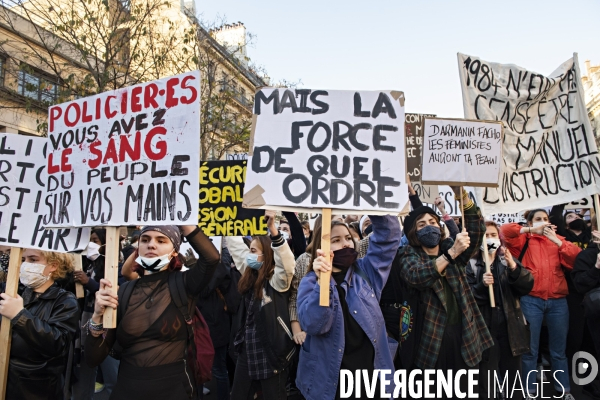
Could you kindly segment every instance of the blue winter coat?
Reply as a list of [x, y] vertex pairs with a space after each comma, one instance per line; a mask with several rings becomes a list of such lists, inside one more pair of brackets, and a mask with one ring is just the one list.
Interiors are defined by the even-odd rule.
[[[296, 385], [307, 400], [323, 400], [334, 399], [340, 374], [340, 367], [345, 346], [343, 314], [335, 281], [330, 279], [330, 307], [319, 307], [320, 289], [315, 272], [310, 271], [299, 284], [297, 306], [300, 325], [307, 334], [306, 340], [301, 349]], [[351, 268], [341, 284], [345, 290], [348, 307], [355, 319], [370, 339], [375, 351], [374, 368], [394, 371], [393, 358], [387, 340], [397, 347], [397, 342], [387, 337], [385, 325], [379, 304], [381, 293], [389, 274], [391, 266], [400, 242], [400, 227], [396, 216], [371, 216], [373, 231], [366, 256], [356, 262], [353, 266], [360, 268], [370, 281], [371, 286]], [[393, 376], [389, 375], [385, 377], [393, 382]], [[391, 386], [386, 390], [391, 393]]]

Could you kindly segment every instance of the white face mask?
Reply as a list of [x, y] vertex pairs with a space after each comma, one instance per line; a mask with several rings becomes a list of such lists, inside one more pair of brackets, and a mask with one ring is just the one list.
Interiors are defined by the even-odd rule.
[[537, 222], [533, 222], [532, 225], [533, 228], [536, 228], [540, 226], [548, 224], [546, 223], [548, 222], [540, 221], [535, 221]]
[[167, 254], [159, 257], [153, 257], [151, 258], [139, 256], [135, 261], [142, 266], [147, 274], [151, 274], [157, 272], [158, 272], [170, 262], [172, 252]]
[[[487, 238], [486, 241], [488, 249], [488, 253], [490, 254], [496, 252], [501, 245], [501, 243], [500, 239], [496, 238]], [[483, 243], [480, 247], [481, 251], [484, 251], [484, 246]]]
[[88, 259], [93, 261], [97, 259], [100, 255], [99, 250], [101, 246], [93, 242], [89, 242], [87, 247], [86, 248], [86, 256]]
[[24, 285], [33, 289], [35, 289], [41, 286], [49, 280], [50, 276], [44, 276], [43, 272], [47, 265], [33, 263], [23, 262], [20, 267], [20, 282]]
[[281, 234], [283, 238], [283, 239], [287, 241], [289, 238], [289, 234], [287, 232], [283, 231], [282, 230]]

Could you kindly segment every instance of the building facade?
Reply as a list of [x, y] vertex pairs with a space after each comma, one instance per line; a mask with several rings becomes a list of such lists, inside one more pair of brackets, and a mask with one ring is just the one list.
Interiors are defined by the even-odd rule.
[[[251, 128], [253, 98], [256, 88], [268, 84], [250, 65], [246, 50], [246, 29], [242, 23], [221, 26], [214, 29], [207, 28], [196, 18], [194, 2], [190, 0], [91, 0], [84, 2], [75, 2], [71, 0], [0, 0], [0, 4], [11, 3], [10, 12], [32, 26], [41, 26], [43, 31], [57, 35], [80, 51], [64, 63], [72, 68], [91, 65], [85, 58], [90, 55], [99, 61], [90, 66], [88, 79], [71, 80], [69, 88], [79, 96], [84, 96], [199, 69], [202, 77], [200, 91], [202, 95], [201, 146], [199, 150], [203, 159], [222, 159], [228, 155], [246, 151]], [[47, 105], [71, 99], [52, 94], [59, 90], [62, 77], [46, 71], [37, 78], [24, 78], [39, 82], [38, 101], [27, 109], [35, 111], [34, 121], [44, 121]], [[29, 121], [24, 131], [35, 133], [34, 124]], [[21, 92], [33, 98], [34, 93], [25, 91], [22, 84]], [[88, 82], [82, 87], [75, 85], [76, 81]], [[9, 64], [4, 58], [0, 58], [3, 67]], [[102, 22], [95, 24], [86, 23], [92, 19]], [[20, 89], [15, 80], [13, 91]], [[13, 122], [9, 126], [19, 125]]]
[[585, 60], [586, 75], [582, 76], [582, 82], [584, 87], [586, 107], [592, 128], [593, 128], [597, 146], [600, 147], [600, 136], [599, 138], [600, 130], [600, 66], [592, 66], [589, 60]]

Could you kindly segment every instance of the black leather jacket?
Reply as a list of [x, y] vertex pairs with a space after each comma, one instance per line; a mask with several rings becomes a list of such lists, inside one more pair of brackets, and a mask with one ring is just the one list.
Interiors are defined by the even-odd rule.
[[[19, 293], [24, 298], [24, 309], [11, 320], [12, 328], [12, 339], [6, 396], [7, 399], [63, 399], [64, 372], [72, 338], [77, 328], [79, 316], [78, 304], [74, 295], [60, 288], [55, 284], [38, 296], [29, 289], [20, 288]], [[4, 292], [6, 284], [0, 284], [0, 292]]]
[[[501, 302], [506, 320], [511, 354], [516, 357], [530, 351], [530, 337], [529, 328], [525, 324], [525, 320], [520, 305], [520, 297], [528, 294], [533, 287], [534, 281], [532, 274], [516, 259], [517, 267], [513, 272], [496, 257], [491, 267], [498, 271], [493, 275], [498, 277], [493, 286], [499, 285], [499, 291], [501, 299], [494, 298], [497, 305]], [[483, 283], [483, 275], [486, 269], [481, 255], [475, 259], [471, 259], [466, 269], [467, 280], [470, 286], [486, 324], [490, 329], [492, 318], [492, 309], [490, 304], [489, 289]]]

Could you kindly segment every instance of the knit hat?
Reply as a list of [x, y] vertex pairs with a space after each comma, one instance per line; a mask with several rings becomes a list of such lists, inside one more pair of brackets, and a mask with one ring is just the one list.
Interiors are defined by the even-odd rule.
[[155, 231], [161, 233], [169, 238], [173, 245], [176, 252], [179, 252], [181, 243], [181, 234], [178, 226], [172, 225], [168, 225], [164, 226], [146, 226], [141, 230], [140, 237], [146, 232], [151, 231]]
[[430, 214], [435, 216], [439, 219], [435, 211], [431, 208], [427, 206], [422, 206], [412, 210], [404, 220], [403, 229], [404, 227], [404, 234], [407, 234], [412, 228], [415, 224], [419, 217], [425, 214]]

